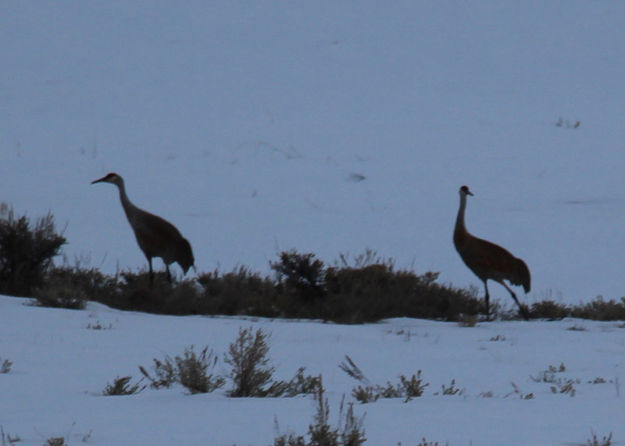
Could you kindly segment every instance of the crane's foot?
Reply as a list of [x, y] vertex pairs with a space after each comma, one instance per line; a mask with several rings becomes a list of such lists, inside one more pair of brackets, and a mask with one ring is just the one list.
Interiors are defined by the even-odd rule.
[[519, 312], [524, 319], [524, 320], [529, 321], [530, 319], [530, 314], [526, 306], [522, 305], [519, 305]]

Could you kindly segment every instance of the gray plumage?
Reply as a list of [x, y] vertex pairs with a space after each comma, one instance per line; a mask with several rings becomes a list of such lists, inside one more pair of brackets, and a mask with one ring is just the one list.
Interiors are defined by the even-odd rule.
[[90, 183], [92, 184], [103, 182], [114, 184], [118, 187], [121, 202], [128, 220], [133, 230], [139, 246], [145, 255], [149, 264], [150, 282], [153, 282], [152, 258], [160, 257], [165, 264], [168, 279], [171, 283], [171, 275], [169, 269], [171, 263], [177, 262], [185, 274], [194, 263], [194, 259], [190, 243], [183, 237], [176, 227], [162, 218], [138, 208], [128, 199], [123, 178], [114, 172]]
[[527, 320], [529, 316], [526, 309], [520, 304], [515, 294], [503, 280], [507, 280], [513, 285], [523, 286], [526, 294], [530, 291], [531, 283], [530, 271], [524, 261], [514, 256], [504, 248], [488, 241], [475, 237], [466, 230], [465, 223], [465, 212], [467, 196], [473, 194], [467, 186], [462, 186], [459, 191], [460, 197], [460, 205], [457, 216], [453, 238], [456, 249], [464, 263], [484, 282], [487, 320], [489, 316], [489, 294], [487, 284], [488, 279], [495, 281], [506, 288], [516, 303], [522, 316]]

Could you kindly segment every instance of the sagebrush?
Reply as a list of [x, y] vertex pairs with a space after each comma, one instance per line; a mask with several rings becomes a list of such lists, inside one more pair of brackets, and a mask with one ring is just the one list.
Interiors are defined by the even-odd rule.
[[140, 366], [139, 368], [144, 377], [150, 381], [152, 388], [169, 387], [175, 383], [178, 383], [185, 387], [191, 394], [212, 392], [217, 389], [223, 386], [225, 382], [224, 378], [212, 372], [218, 363], [218, 357], [207, 346], [198, 353], [194, 350], [194, 346], [187, 347], [182, 355], [172, 358], [166, 355], [165, 360], [153, 359], [153, 374], [149, 373], [145, 367]]
[[0, 293], [19, 296], [31, 296], [34, 289], [42, 285], [48, 270], [51, 266], [54, 257], [60, 254], [61, 248], [66, 242], [65, 238], [55, 230], [54, 216], [50, 213], [37, 219], [33, 226], [26, 215], [16, 217], [12, 208], [3, 207], [4, 211], [0, 215]]

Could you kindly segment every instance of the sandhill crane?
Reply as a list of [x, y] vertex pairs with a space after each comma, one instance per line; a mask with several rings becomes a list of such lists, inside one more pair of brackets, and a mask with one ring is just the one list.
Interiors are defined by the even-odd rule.
[[139, 246], [147, 258], [149, 265], [150, 283], [153, 283], [152, 257], [159, 257], [165, 262], [168, 281], [172, 282], [169, 265], [176, 261], [181, 267], [185, 274], [194, 263], [194, 258], [190, 244], [172, 224], [160, 217], [145, 211], [137, 207], [128, 199], [123, 178], [115, 173], [110, 173], [100, 179], [94, 180], [91, 184], [103, 182], [114, 184], [119, 188], [120, 199], [128, 220], [133, 230]]
[[529, 317], [527, 310], [519, 302], [515, 294], [503, 280], [507, 280], [514, 285], [522, 285], [527, 294], [530, 290], [530, 272], [524, 261], [515, 257], [505, 249], [491, 242], [475, 237], [466, 230], [464, 217], [467, 199], [467, 195], [474, 195], [467, 186], [462, 186], [459, 191], [460, 197], [460, 205], [457, 216], [453, 240], [457, 251], [464, 262], [484, 283], [487, 321], [489, 317], [489, 293], [486, 280], [490, 279], [499, 283], [507, 289], [519, 308], [521, 314], [527, 321]]

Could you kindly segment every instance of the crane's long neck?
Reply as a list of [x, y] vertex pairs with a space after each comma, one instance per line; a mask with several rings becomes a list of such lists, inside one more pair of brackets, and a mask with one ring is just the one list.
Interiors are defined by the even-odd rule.
[[139, 209], [130, 201], [126, 193], [125, 186], [123, 179], [120, 179], [116, 184], [119, 190], [120, 198], [123, 208], [129, 221], [133, 221], [138, 213]]
[[465, 212], [467, 199], [465, 194], [460, 194], [460, 204], [457, 216], [455, 228], [455, 234], [466, 234], [467, 232], [465, 224]]

